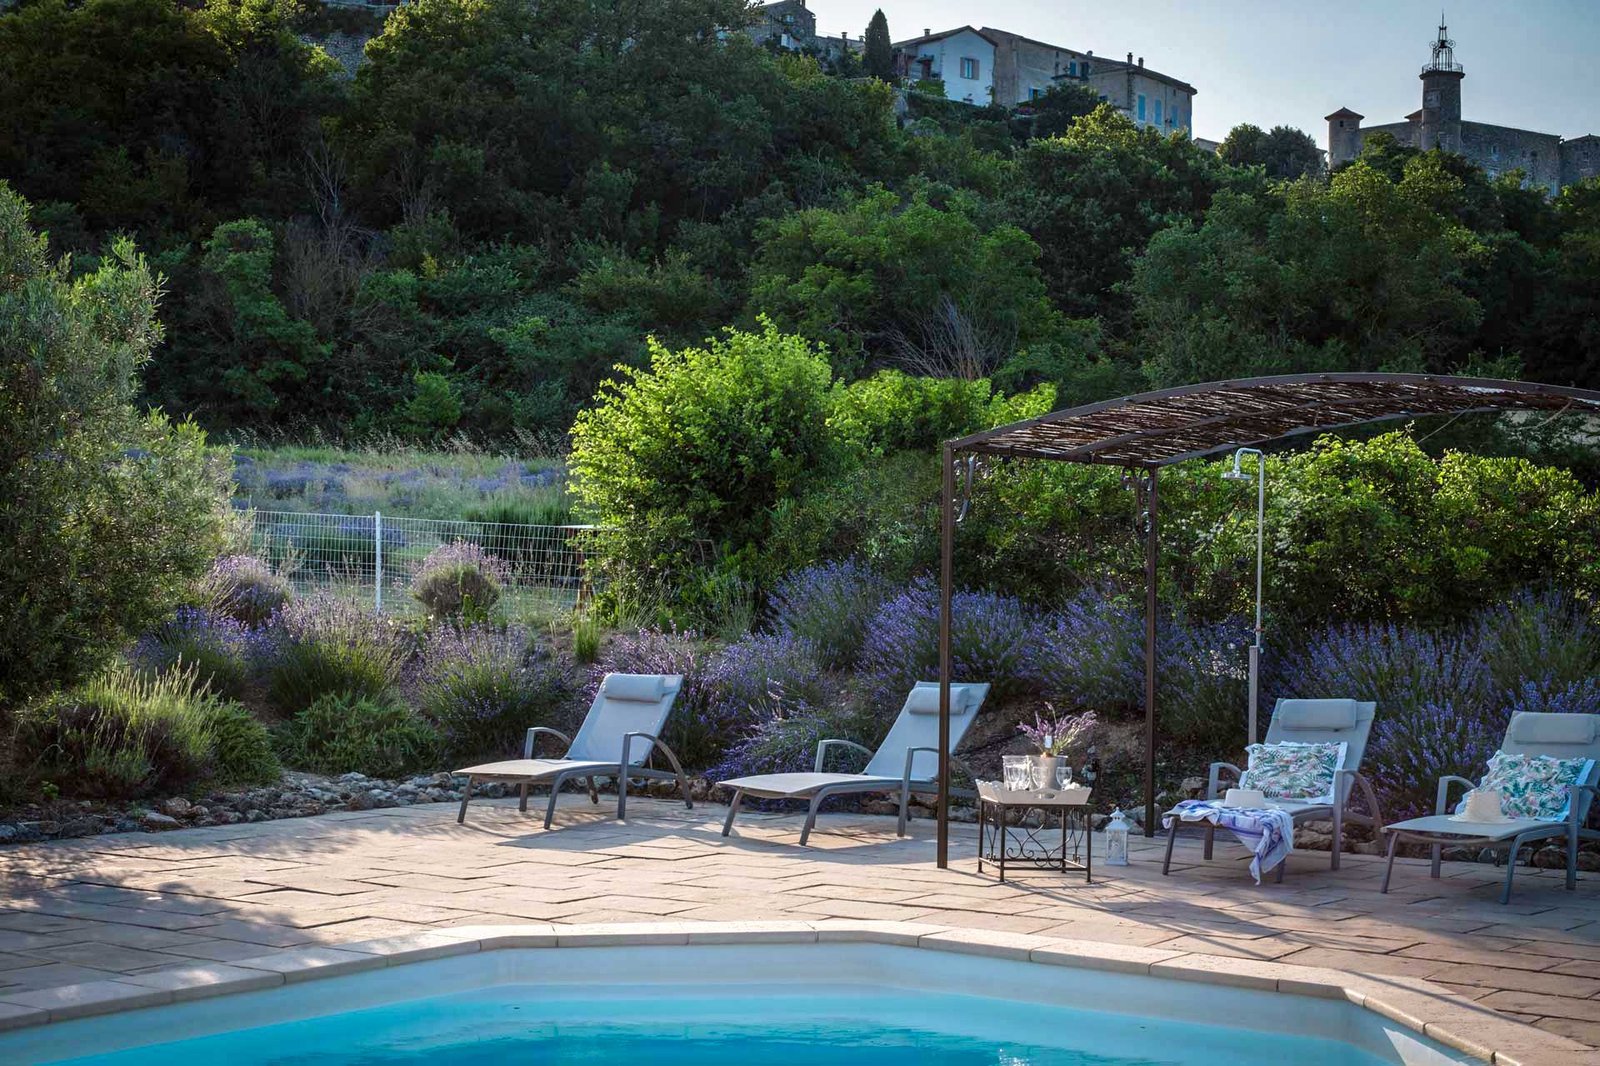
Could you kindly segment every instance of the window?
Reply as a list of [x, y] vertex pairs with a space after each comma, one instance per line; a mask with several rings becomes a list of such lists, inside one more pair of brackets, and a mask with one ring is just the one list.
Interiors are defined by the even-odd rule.
[[1163, 125], [1163, 101], [1157, 100], [1154, 104], [1154, 121], [1157, 126]]
[[963, 57], [960, 61], [960, 77], [969, 80], [976, 80], [979, 75], [979, 61], [974, 58]]
[[1076, 61], [1069, 62], [1069, 75], [1075, 77], [1078, 75], [1078, 65]]
[[1140, 93], [1137, 97], [1137, 119], [1140, 123], [1144, 123], [1146, 119], [1146, 96]]
[[1036, 87], [1030, 87], [1029, 92], [1029, 96], [1030, 100], [1036, 100], [1043, 95], [1043, 90]]

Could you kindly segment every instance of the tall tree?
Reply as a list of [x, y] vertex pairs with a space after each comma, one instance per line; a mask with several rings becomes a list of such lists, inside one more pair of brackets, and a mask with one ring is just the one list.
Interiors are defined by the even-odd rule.
[[1322, 154], [1311, 137], [1298, 129], [1279, 125], [1269, 132], [1245, 122], [1233, 128], [1217, 151], [1223, 161], [1236, 166], [1261, 165], [1270, 178], [1291, 180], [1309, 174], [1320, 174], [1323, 168]]
[[882, 10], [877, 8], [871, 18], [864, 34], [864, 68], [867, 75], [888, 81], [893, 75], [893, 50], [887, 20]]

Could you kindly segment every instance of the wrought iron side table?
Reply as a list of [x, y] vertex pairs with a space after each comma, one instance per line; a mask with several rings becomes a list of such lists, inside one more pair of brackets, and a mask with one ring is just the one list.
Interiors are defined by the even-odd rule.
[[[997, 867], [999, 881], [1005, 883], [1007, 864], [1022, 861], [1043, 869], [1080, 870], [1085, 873], [1085, 883], [1092, 883], [1092, 820], [1091, 789], [1086, 787], [1055, 789], [1009, 790], [994, 782], [978, 781], [978, 871], [983, 873], [985, 861]], [[1031, 808], [1058, 814], [1060, 822], [1060, 843], [1045, 839], [1050, 828], [1026, 826], [1021, 816], [1015, 825], [1008, 824], [1010, 812], [1018, 810], [1024, 817]]]

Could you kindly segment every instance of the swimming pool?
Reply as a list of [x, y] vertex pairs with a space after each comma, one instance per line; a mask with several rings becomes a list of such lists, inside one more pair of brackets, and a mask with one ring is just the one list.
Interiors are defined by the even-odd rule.
[[231, 1066], [407, 1066], [426, 1062], [470, 1065], [515, 1061], [580, 1066], [640, 1062], [656, 1066], [980, 1066], [1254, 1066], [1439, 1066], [1480, 1061], [1333, 993], [1305, 995], [1102, 968], [1073, 965], [1065, 952], [1051, 963], [1029, 961], [1029, 953], [973, 954], [974, 942], [928, 951], [932, 943], [882, 935], [829, 942], [770, 939], [740, 943], [639, 943], [615, 934], [575, 947], [518, 947], [516, 939], [486, 939], [447, 956], [408, 962], [403, 951], [379, 957], [360, 972], [319, 979], [287, 970], [288, 984], [0, 1033], [0, 1061], [10, 1064], [68, 1062], [85, 1066], [162, 1066], [221, 1063]]

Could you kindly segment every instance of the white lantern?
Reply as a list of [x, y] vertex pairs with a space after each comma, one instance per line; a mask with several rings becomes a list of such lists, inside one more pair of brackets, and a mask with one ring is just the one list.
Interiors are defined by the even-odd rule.
[[1104, 832], [1106, 851], [1106, 860], [1107, 865], [1125, 866], [1129, 865], [1129, 844], [1130, 828], [1122, 811], [1118, 808], [1113, 811]]

